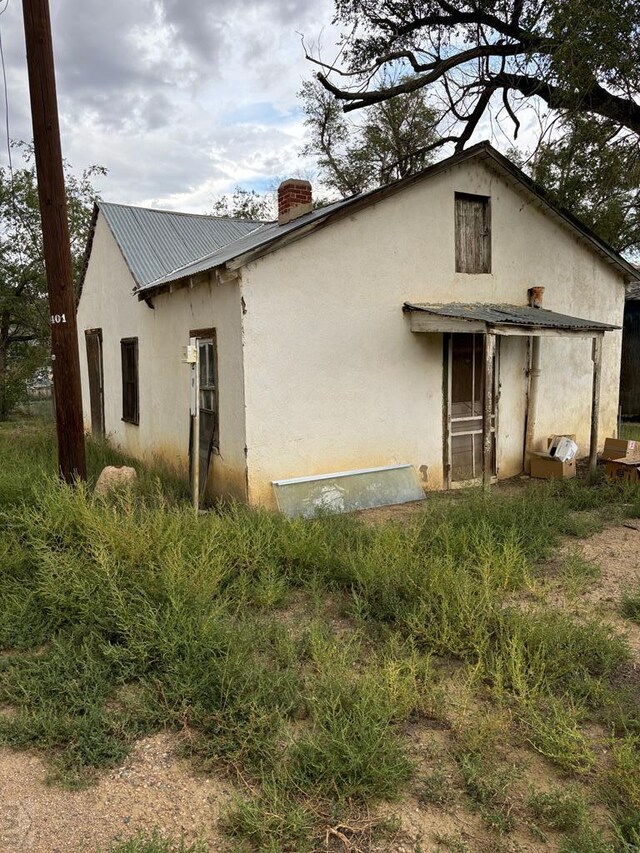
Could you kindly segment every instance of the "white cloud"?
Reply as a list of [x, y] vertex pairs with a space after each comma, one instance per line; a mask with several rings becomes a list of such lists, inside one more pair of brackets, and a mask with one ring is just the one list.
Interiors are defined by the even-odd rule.
[[[303, 129], [296, 92], [313, 69], [304, 59], [298, 31], [314, 35], [332, 19], [332, 0], [249, 0], [242, 5], [230, 0], [113, 0], [60, 0], [51, 6], [63, 153], [78, 171], [93, 162], [106, 166], [110, 173], [99, 181], [103, 198], [128, 203], [155, 203], [186, 210], [209, 210], [214, 194], [230, 191], [236, 184], [262, 186], [307, 167], [299, 158]], [[12, 137], [30, 139], [31, 132], [22, 21], [19, 0], [11, 0], [7, 12], [0, 18], [8, 73]]]
[[[299, 33], [326, 61], [334, 58], [337, 31], [329, 25], [334, 12], [331, 0], [195, 0], [58, 0], [51, 2], [63, 152], [78, 171], [90, 164], [104, 165], [110, 173], [99, 181], [102, 197], [116, 202], [151, 204], [189, 211], [210, 210], [214, 195], [231, 192], [236, 185], [263, 189], [288, 176], [313, 172], [313, 163], [300, 157], [305, 127], [296, 91], [316, 68], [305, 61]], [[10, 131], [13, 138], [30, 140], [31, 128], [20, 0], [12, 0], [1, 19], [10, 103]], [[521, 140], [534, 139], [535, 112], [524, 110]], [[473, 139], [491, 137], [499, 124], [485, 117]], [[510, 141], [496, 132], [497, 142], [505, 149]]]

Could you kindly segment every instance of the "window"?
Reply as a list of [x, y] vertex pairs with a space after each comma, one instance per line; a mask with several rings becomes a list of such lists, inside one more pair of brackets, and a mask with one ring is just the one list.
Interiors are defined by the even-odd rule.
[[138, 338], [133, 338], [121, 339], [122, 390], [122, 420], [135, 424], [139, 424], [138, 365]]
[[455, 265], [456, 272], [467, 273], [491, 273], [491, 240], [490, 201], [489, 197], [459, 193], [455, 193]]

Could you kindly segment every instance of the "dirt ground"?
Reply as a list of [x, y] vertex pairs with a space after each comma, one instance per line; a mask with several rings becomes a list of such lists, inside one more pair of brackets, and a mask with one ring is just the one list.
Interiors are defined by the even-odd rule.
[[80, 791], [71, 792], [45, 784], [46, 768], [41, 758], [33, 754], [0, 749], [0, 853], [27, 851], [31, 853], [66, 853], [93, 852], [99, 847], [106, 849], [114, 842], [125, 840], [140, 831], [152, 831], [155, 826], [166, 835], [193, 843], [199, 836], [207, 841], [213, 851], [221, 848], [221, 839], [214, 828], [221, 809], [230, 799], [230, 786], [215, 777], [195, 774], [174, 752], [174, 735], [163, 733], [139, 741], [131, 755], [122, 766], [104, 775], [96, 786]]
[[620, 600], [623, 592], [628, 592], [640, 577], [640, 519], [630, 519], [619, 526], [608, 528], [584, 540], [564, 542], [559, 556], [567, 556], [574, 552], [598, 567], [600, 571], [599, 577], [575, 594], [561, 596], [558, 602], [563, 608], [577, 616], [596, 613], [602, 616], [619, 633], [627, 638], [634, 657], [634, 665], [640, 674], [640, 625], [623, 618], [619, 610]]
[[[140, 740], [126, 763], [104, 775], [94, 787], [73, 793], [45, 784], [46, 766], [38, 755], [0, 748], [0, 853], [80, 853], [93, 853], [142, 830], [151, 831], [155, 826], [164, 834], [190, 842], [202, 837], [212, 851], [224, 850], [224, 843], [216, 829], [217, 819], [233, 793], [230, 783], [214, 776], [197, 774], [175, 754], [175, 735], [164, 733]], [[601, 573], [573, 595], [555, 590], [552, 579], [546, 597], [579, 617], [596, 612], [628, 639], [635, 656], [625, 677], [640, 684], [640, 627], [622, 618], [618, 610], [621, 592], [629, 588], [640, 574], [640, 521], [632, 521], [605, 530], [585, 540], [566, 540], [559, 555], [575, 553], [599, 566]], [[427, 853], [437, 848], [438, 837], [450, 836], [465, 840], [472, 851], [490, 851], [480, 817], [459, 804], [444, 809], [422, 803], [412, 794], [401, 802], [383, 807], [383, 813], [398, 819], [398, 830], [392, 838], [376, 849], [390, 853], [411, 853], [418, 848]], [[437, 749], [441, 732], [418, 726], [408, 733], [412, 751], [418, 762], [431, 750]], [[530, 853], [557, 850], [557, 844], [551, 837], [545, 845], [523, 830], [509, 835], [509, 849]], [[552, 770], [542, 759], [527, 753], [524, 786], [532, 782], [544, 787], [552, 778]]]

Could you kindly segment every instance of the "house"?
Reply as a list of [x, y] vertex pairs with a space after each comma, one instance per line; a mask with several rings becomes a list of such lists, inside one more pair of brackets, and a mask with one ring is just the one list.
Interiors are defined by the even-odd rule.
[[620, 393], [620, 405], [622, 417], [629, 420], [640, 420], [640, 284], [636, 283], [629, 286], [627, 290], [624, 316], [622, 350]]
[[570, 214], [550, 204], [543, 190], [487, 143], [481, 143], [401, 181], [313, 210], [309, 183], [289, 180], [280, 186], [278, 221], [252, 224], [98, 203], [84, 274], [78, 316], [86, 425], [134, 456], [158, 458], [186, 473], [190, 455], [190, 371], [184, 349], [195, 338], [200, 356], [200, 455], [211, 492], [274, 508], [274, 481], [409, 464], [426, 490], [517, 476], [551, 433], [575, 433], [581, 454], [594, 458], [601, 436], [616, 434], [625, 284], [640, 279], [634, 268]]

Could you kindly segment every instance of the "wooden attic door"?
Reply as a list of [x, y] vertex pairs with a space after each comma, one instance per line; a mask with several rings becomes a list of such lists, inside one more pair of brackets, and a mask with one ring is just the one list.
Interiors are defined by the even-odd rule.
[[85, 330], [85, 336], [88, 371], [91, 423], [92, 435], [99, 437], [103, 437], [105, 433], [104, 399], [102, 336], [102, 329]]
[[455, 193], [455, 256], [456, 272], [475, 274], [487, 274], [491, 272], [491, 241], [490, 198], [486, 197], [461, 193]]
[[[483, 472], [483, 443], [484, 357], [485, 335], [455, 333], [445, 336], [446, 382], [445, 419], [445, 472], [447, 484], [479, 481]], [[493, 371], [494, 380], [493, 409], [491, 413], [491, 475], [496, 476], [496, 421], [498, 373], [496, 356]]]

